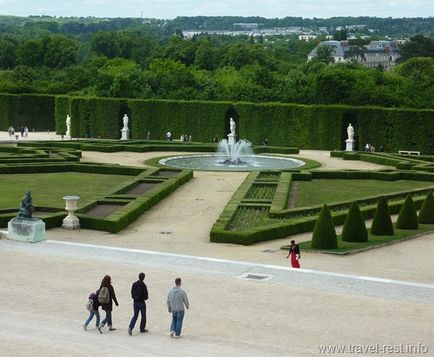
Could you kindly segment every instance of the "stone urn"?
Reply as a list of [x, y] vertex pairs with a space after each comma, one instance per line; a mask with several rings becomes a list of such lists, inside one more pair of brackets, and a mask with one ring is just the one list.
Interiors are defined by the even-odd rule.
[[79, 218], [74, 215], [74, 211], [77, 210], [77, 201], [78, 201], [80, 197], [78, 196], [64, 196], [63, 199], [65, 200], [66, 204], [65, 209], [68, 213], [68, 216], [64, 218], [62, 225], [62, 229], [63, 228], [71, 230], [79, 229], [80, 227]]

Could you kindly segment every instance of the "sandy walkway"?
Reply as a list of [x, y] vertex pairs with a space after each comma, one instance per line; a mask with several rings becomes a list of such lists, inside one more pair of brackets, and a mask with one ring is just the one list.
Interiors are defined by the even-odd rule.
[[[165, 297], [174, 277], [179, 274], [177, 268], [156, 270], [143, 263], [95, 262], [79, 259], [67, 259], [60, 256], [30, 255], [15, 249], [1, 249], [0, 256], [2, 267], [0, 271], [0, 318], [2, 327], [0, 331], [1, 356], [8, 356], [133, 356], [295, 356], [299, 357], [317, 355], [317, 344], [416, 344], [420, 342], [434, 349], [430, 328], [434, 305], [333, 293], [311, 289], [293, 288], [273, 282], [255, 282], [207, 274], [182, 273], [183, 284], [189, 295], [191, 308], [186, 314], [183, 339], [175, 340], [168, 338], [169, 315], [165, 307]], [[106, 273], [110, 273], [121, 305], [114, 309], [113, 320], [117, 331], [98, 334], [90, 324], [89, 331], [82, 331], [81, 325], [86, 317], [84, 304], [89, 293]], [[149, 334], [128, 336], [127, 327], [131, 314], [130, 285], [141, 270], [145, 270], [150, 296], [147, 306]]]

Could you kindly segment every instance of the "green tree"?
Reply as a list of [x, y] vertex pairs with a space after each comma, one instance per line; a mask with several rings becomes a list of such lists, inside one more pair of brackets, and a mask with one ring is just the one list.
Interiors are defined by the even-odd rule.
[[422, 36], [424, 35], [420, 35], [420, 34], [413, 37], [407, 42], [400, 46], [399, 52], [401, 56], [399, 60], [400, 62], [404, 62], [411, 58], [416, 57], [429, 57], [434, 58], [434, 39]]
[[335, 229], [329, 208], [325, 203], [321, 210], [318, 218], [315, 224], [312, 239], [312, 249], [337, 249], [337, 238]]
[[1, 39], [0, 42], [0, 68], [5, 69], [10, 69], [14, 68], [17, 59], [16, 58], [16, 45], [12, 42], [7, 40]]
[[342, 236], [342, 241], [353, 242], [366, 242], [368, 239], [368, 235], [364, 220], [361, 213], [360, 209], [357, 203], [353, 202], [350, 208], [343, 227]]
[[425, 198], [421, 208], [419, 212], [419, 223], [426, 224], [434, 224], [434, 197], [432, 191], [430, 191], [428, 195]]
[[381, 197], [377, 205], [377, 207], [371, 228], [371, 233], [374, 235], [394, 235], [394, 230], [393, 226], [389, 212], [388, 205], [387, 201], [385, 197]]
[[418, 229], [418, 219], [417, 214], [414, 203], [410, 195], [408, 195], [400, 211], [396, 224], [396, 228], [401, 229]]
[[35, 40], [27, 40], [18, 46], [17, 51], [17, 59], [19, 64], [21, 65], [33, 67], [41, 66], [43, 63], [44, 55], [42, 43], [40, 40]]
[[92, 36], [91, 41], [91, 50], [94, 55], [99, 56], [104, 56], [111, 59], [116, 57], [120, 57], [121, 51], [119, 46], [118, 37], [116, 33], [108, 32], [97, 32]]
[[346, 29], [343, 29], [336, 31], [333, 36], [333, 39], [337, 41], [343, 41], [347, 40], [348, 35], [348, 31]]
[[216, 58], [216, 54], [214, 49], [211, 44], [207, 41], [201, 41], [196, 51], [195, 55], [195, 59], [194, 63], [197, 68], [207, 70], [213, 70], [217, 67]]
[[331, 47], [326, 45], [319, 45], [316, 52], [315, 61], [323, 62], [324, 63], [329, 64], [334, 62], [334, 59], [332, 55], [333, 53], [333, 51]]
[[79, 47], [79, 43], [76, 39], [69, 38], [63, 35], [54, 35], [47, 37], [43, 40], [44, 44], [44, 63], [47, 67], [54, 68], [63, 68], [75, 64], [77, 61], [77, 52]]
[[353, 71], [342, 66], [327, 66], [322, 69], [315, 79], [315, 84], [316, 100], [321, 103], [330, 104], [334, 103], [351, 104], [352, 100], [351, 100], [357, 81]]
[[149, 96], [151, 91], [146, 82], [146, 79], [143, 72], [137, 64], [129, 60], [117, 58], [108, 61], [102, 68], [98, 70], [98, 76], [96, 86], [97, 95], [103, 96], [114, 97], [137, 98], [141, 98]]
[[[156, 59], [150, 64], [149, 68], [145, 73], [146, 79], [155, 94], [159, 97], [163, 97], [175, 99], [190, 99], [185, 97], [187, 93], [191, 94], [191, 90], [195, 88], [196, 84], [193, 74], [185, 64], [169, 59]], [[181, 91], [185, 88], [186, 92]]]

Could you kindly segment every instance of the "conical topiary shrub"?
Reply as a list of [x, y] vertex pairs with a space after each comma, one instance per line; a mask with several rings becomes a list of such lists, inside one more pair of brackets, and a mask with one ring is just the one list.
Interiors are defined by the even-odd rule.
[[337, 249], [337, 238], [335, 229], [329, 208], [325, 203], [321, 210], [318, 218], [315, 224], [312, 239], [312, 249]]
[[430, 191], [428, 195], [426, 197], [423, 203], [419, 213], [419, 223], [428, 224], [434, 224], [434, 197], [432, 191]]
[[342, 233], [342, 240], [349, 242], [366, 242], [368, 239], [368, 235], [364, 220], [361, 213], [360, 209], [357, 203], [353, 202], [351, 206], [345, 221]]
[[387, 201], [385, 197], [381, 197], [377, 205], [377, 207], [371, 228], [371, 233], [374, 235], [394, 235], [394, 230], [393, 226], [389, 212], [388, 205]]
[[417, 229], [418, 227], [418, 222], [417, 213], [415, 208], [414, 203], [410, 195], [408, 195], [400, 211], [396, 225], [396, 228], [403, 229]]

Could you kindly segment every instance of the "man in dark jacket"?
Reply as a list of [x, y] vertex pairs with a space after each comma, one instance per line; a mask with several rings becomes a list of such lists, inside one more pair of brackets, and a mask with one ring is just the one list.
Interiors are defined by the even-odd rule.
[[139, 280], [132, 284], [131, 293], [132, 298], [135, 302], [133, 304], [134, 314], [129, 325], [128, 333], [131, 337], [133, 330], [138, 317], [139, 310], [141, 314], [140, 333], [145, 333], [149, 330], [145, 329], [146, 325], [146, 304], [145, 302], [148, 298], [148, 292], [146, 284], [144, 282], [145, 275], [142, 271], [139, 275]]

